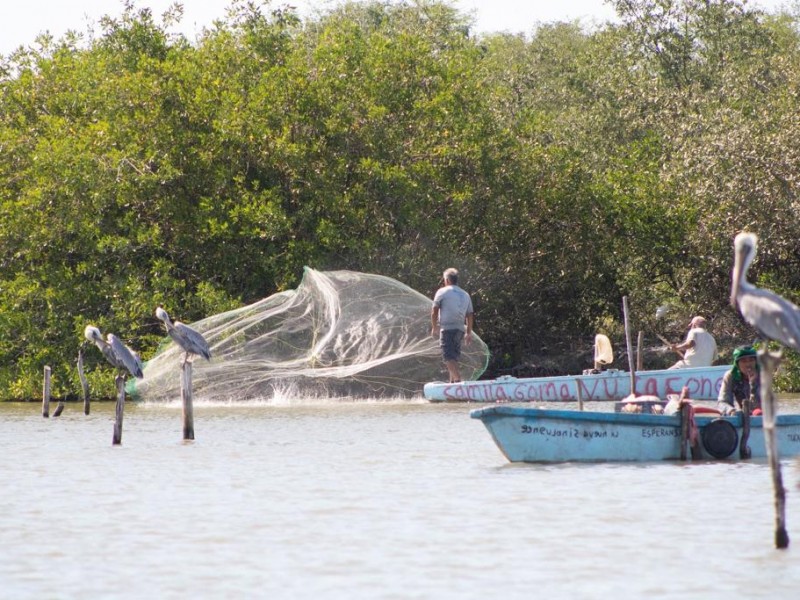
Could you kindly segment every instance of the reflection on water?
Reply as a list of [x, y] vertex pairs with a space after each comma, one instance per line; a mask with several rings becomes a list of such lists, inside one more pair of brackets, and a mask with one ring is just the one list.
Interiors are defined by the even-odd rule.
[[[43, 419], [38, 405], [0, 405], [0, 443], [4, 460], [0, 475], [0, 590], [8, 598], [311, 598], [669, 598], [794, 597], [800, 587], [800, 563], [795, 556], [800, 539], [799, 463], [784, 461], [790, 550], [774, 550], [772, 488], [767, 463], [520, 465], [507, 463], [479, 422], [468, 418], [469, 405], [431, 405], [423, 402], [315, 403], [287, 402], [283, 405], [219, 403], [195, 406], [195, 442], [182, 442], [180, 405], [129, 405], [126, 409], [122, 446], [112, 447], [113, 404], [95, 404], [87, 417], [78, 405], [70, 405], [60, 418]], [[795, 400], [781, 410], [799, 410]]]

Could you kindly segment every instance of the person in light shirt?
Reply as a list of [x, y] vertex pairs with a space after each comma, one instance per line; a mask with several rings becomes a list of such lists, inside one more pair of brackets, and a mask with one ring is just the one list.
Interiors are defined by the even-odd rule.
[[690, 323], [686, 340], [679, 344], [671, 344], [671, 349], [680, 355], [681, 359], [668, 368], [672, 369], [711, 366], [718, 356], [717, 344], [714, 337], [706, 329], [706, 319], [701, 316], [695, 316]]
[[438, 337], [443, 359], [448, 371], [450, 384], [461, 381], [458, 362], [461, 355], [462, 340], [465, 345], [471, 342], [473, 323], [473, 306], [469, 294], [458, 286], [458, 271], [452, 267], [444, 271], [442, 280], [444, 284], [436, 293], [433, 300], [431, 315], [431, 333], [432, 337]]

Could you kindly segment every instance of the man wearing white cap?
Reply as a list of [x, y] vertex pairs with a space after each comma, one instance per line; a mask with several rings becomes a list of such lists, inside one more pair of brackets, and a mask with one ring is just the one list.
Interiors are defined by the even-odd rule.
[[669, 369], [710, 366], [718, 356], [717, 346], [715, 339], [706, 329], [706, 319], [701, 316], [695, 316], [689, 324], [690, 328], [685, 341], [679, 344], [671, 344], [671, 349], [683, 357], [673, 365]]

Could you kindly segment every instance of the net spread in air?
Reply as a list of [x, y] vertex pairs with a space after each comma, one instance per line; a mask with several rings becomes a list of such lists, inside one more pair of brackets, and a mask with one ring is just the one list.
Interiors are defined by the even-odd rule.
[[[307, 267], [298, 289], [278, 293], [253, 304], [206, 318], [191, 325], [207, 339], [213, 356], [210, 362], [196, 357], [192, 365], [192, 397], [210, 400], [235, 400], [285, 398], [385, 398], [421, 396], [424, 383], [443, 379], [446, 374], [437, 339], [431, 337], [431, 300], [402, 283], [384, 276], [348, 271], [320, 272]], [[180, 380], [183, 351], [170, 339], [145, 366], [143, 380], [133, 382], [132, 396], [145, 401], [180, 400]], [[477, 379], [488, 365], [488, 348], [476, 335], [471, 344], [464, 345], [460, 362], [462, 378]]]

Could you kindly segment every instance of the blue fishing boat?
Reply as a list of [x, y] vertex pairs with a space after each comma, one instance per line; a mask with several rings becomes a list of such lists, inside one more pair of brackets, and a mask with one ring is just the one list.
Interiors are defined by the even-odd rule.
[[[682, 431], [680, 414], [671, 415], [621, 412], [595, 412], [497, 405], [472, 410], [470, 416], [483, 422], [501, 451], [510, 462], [620, 461], [651, 461], [680, 460], [686, 440]], [[743, 423], [742, 415], [722, 417], [698, 414], [693, 417], [700, 440], [701, 458], [715, 460], [739, 460]], [[800, 456], [800, 414], [777, 415], [775, 427], [781, 457]], [[766, 457], [762, 416], [749, 418], [749, 433], [747, 444], [752, 458]]]

